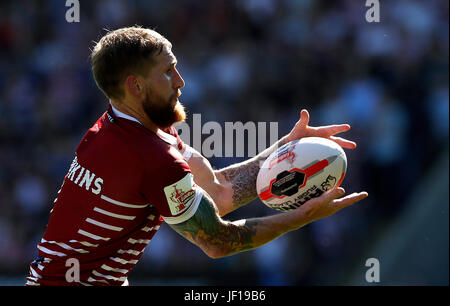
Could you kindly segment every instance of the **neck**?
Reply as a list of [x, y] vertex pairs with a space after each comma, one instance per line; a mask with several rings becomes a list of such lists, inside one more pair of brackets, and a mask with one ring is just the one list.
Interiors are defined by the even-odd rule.
[[118, 102], [111, 100], [111, 104], [113, 105], [115, 109], [138, 120], [143, 126], [152, 131], [155, 133], [158, 131], [158, 126], [153, 123], [148, 117], [143, 110], [139, 110], [125, 103], [119, 102]]

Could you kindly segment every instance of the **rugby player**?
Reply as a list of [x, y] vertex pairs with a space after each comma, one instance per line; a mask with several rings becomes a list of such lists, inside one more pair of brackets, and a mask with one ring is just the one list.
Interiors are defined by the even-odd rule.
[[[307, 136], [325, 137], [348, 149], [356, 148], [356, 143], [334, 135], [350, 130], [347, 124], [309, 127], [309, 113], [305, 110], [301, 111], [299, 120], [288, 134], [260, 154], [244, 162], [214, 171], [209, 162], [198, 152], [181, 141], [173, 125], [186, 117], [183, 105], [179, 101], [184, 82], [177, 68], [177, 59], [168, 40], [154, 30], [136, 26], [111, 31], [101, 38], [92, 50], [91, 59], [93, 74], [97, 85], [109, 100], [108, 109], [85, 134], [76, 149], [74, 158], [55, 201], [43, 238], [37, 246], [39, 256], [31, 263], [26, 285], [128, 285], [127, 277], [164, 221], [175, 231], [203, 250], [210, 258], [220, 258], [259, 247], [284, 234], [319, 219], [330, 216], [339, 210], [367, 197], [366, 191], [345, 196], [343, 188], [337, 188], [319, 197], [310, 200], [297, 209], [264, 217], [230, 221], [221, 218], [225, 215], [257, 198], [256, 179], [261, 164], [269, 154], [287, 142]], [[67, 279], [68, 259], [76, 259], [79, 263], [79, 278]]]

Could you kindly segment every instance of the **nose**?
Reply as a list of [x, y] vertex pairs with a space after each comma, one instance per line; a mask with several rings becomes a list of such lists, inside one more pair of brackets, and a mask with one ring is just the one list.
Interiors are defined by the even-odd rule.
[[185, 85], [185, 83], [178, 70], [175, 67], [174, 72], [175, 70], [174, 84], [174, 88], [176, 89], [180, 89], [184, 87]]

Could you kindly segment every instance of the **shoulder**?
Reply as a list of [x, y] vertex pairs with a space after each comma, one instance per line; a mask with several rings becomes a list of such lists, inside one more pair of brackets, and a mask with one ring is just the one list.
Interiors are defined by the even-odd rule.
[[84, 135], [77, 148], [77, 155], [84, 155], [96, 160], [106, 162], [112, 162], [130, 166], [134, 164], [139, 167], [143, 167], [158, 168], [175, 162], [180, 158], [180, 154], [175, 150], [169, 141], [163, 139], [153, 132], [145, 128], [138, 123], [123, 119], [109, 118], [107, 112], [102, 115]]

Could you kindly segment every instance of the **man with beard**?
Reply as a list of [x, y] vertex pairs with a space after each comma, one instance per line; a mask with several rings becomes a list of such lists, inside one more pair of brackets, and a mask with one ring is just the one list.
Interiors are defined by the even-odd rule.
[[256, 179], [261, 162], [278, 147], [290, 141], [304, 137], [313, 136], [329, 138], [346, 148], [354, 148], [357, 144], [334, 135], [349, 130], [346, 124], [320, 127], [308, 127], [309, 113], [303, 109], [299, 120], [290, 133], [260, 154], [244, 162], [214, 171], [209, 162], [198, 152], [181, 141], [172, 125], [185, 119], [184, 109], [178, 99], [185, 84], [176, 67], [177, 61], [169, 41], [155, 31], [138, 27], [128, 27], [109, 32], [96, 44], [91, 55], [93, 75], [98, 86], [109, 99], [109, 108], [86, 133], [77, 147], [75, 156], [55, 201], [44, 236], [38, 246], [39, 257], [31, 263], [26, 285], [126, 285], [128, 276], [163, 221], [181, 235], [199, 247], [210, 257], [217, 258], [256, 248], [288, 232], [327, 216], [366, 197], [367, 193], [355, 193], [342, 198], [344, 190], [339, 188], [307, 202], [298, 209], [266, 217], [245, 219], [232, 222], [223, 220], [223, 216], [257, 198]]

